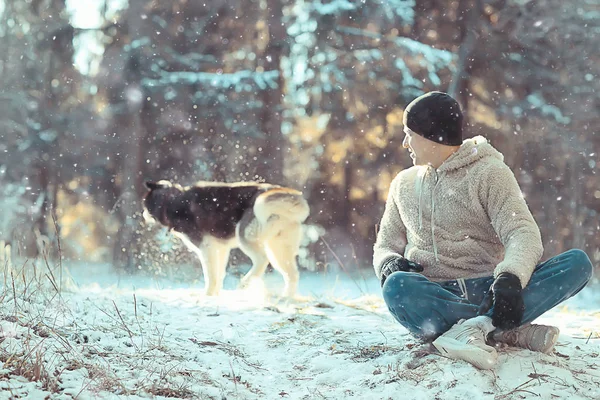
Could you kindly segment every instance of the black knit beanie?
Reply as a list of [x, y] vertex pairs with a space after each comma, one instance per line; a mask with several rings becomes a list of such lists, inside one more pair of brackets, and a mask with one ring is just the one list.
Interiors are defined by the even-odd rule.
[[434, 91], [425, 94], [412, 101], [405, 109], [403, 119], [403, 124], [417, 134], [427, 139], [444, 145], [457, 146], [462, 144], [462, 130], [463, 116], [457, 101], [447, 94], [442, 92]]

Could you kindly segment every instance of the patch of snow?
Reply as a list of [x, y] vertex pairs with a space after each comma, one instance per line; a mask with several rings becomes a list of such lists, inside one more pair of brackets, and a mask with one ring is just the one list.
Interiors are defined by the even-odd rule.
[[[162, 279], [118, 278], [108, 272], [108, 266], [81, 266], [70, 268], [77, 285], [59, 296], [51, 287], [16, 287], [16, 296], [10, 287], [3, 288], [1, 329], [3, 333], [0, 389], [16, 397], [61, 399], [72, 398], [133, 399], [155, 397], [218, 399], [227, 398], [259, 399], [362, 398], [385, 399], [411, 395], [410, 399], [476, 399], [549, 398], [600, 399], [600, 315], [597, 310], [600, 298], [597, 288], [586, 288], [577, 296], [540, 318], [539, 322], [558, 326], [562, 331], [554, 354], [546, 355], [518, 349], [500, 349], [500, 361], [495, 371], [479, 371], [467, 363], [446, 359], [413, 337], [391, 317], [382, 300], [378, 281], [371, 275], [353, 277], [343, 274], [302, 273], [300, 298], [292, 301], [276, 298], [282, 281], [278, 274], [268, 274], [263, 285], [258, 284], [244, 291], [234, 290], [239, 279], [228, 275], [225, 293], [212, 299], [202, 293], [202, 283], [179, 283]], [[40, 373], [34, 374], [17, 369], [20, 364]]]

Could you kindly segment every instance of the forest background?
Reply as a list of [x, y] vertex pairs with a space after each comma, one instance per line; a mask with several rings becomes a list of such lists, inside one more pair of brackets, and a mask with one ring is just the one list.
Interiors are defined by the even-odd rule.
[[[342, 268], [348, 271], [371, 269], [372, 248], [391, 178], [412, 163], [402, 145], [402, 109], [411, 99], [429, 90], [445, 90], [459, 100], [466, 114], [467, 136], [484, 135], [505, 155], [505, 161], [514, 171], [542, 233], [546, 258], [573, 247], [584, 249], [596, 265], [600, 259], [600, 178], [597, 173], [600, 149], [600, 2], [596, 0], [256, 0], [164, 1], [142, 0], [26, 0], [0, 2], [0, 241], [10, 246], [13, 257], [57, 256], [89, 263], [109, 263], [122, 271], [143, 270], [156, 275], [176, 275], [178, 266], [193, 263], [193, 257], [163, 229], [144, 225], [140, 211], [145, 179], [170, 179], [187, 185], [199, 180], [229, 181], [262, 180], [302, 189], [311, 206], [300, 264], [310, 270]], [[241, 253], [234, 253], [232, 263], [240, 267], [247, 262]]]

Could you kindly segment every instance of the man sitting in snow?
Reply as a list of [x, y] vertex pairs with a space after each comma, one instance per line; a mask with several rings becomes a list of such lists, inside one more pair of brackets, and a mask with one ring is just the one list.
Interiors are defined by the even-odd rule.
[[539, 229], [530, 212], [512, 172], [503, 161], [503, 156], [482, 137], [462, 140], [462, 113], [457, 102], [446, 93], [432, 92], [419, 97], [409, 104], [404, 113], [404, 148], [408, 149], [414, 166], [399, 173], [392, 182], [374, 249], [374, 268], [382, 283], [384, 300], [396, 320], [414, 334], [428, 340], [444, 355], [469, 362], [481, 369], [490, 369], [497, 363], [497, 351], [491, 344], [500, 342], [546, 353], [551, 351], [558, 338], [559, 330], [555, 327], [529, 324], [538, 316], [579, 292], [592, 277], [592, 263], [582, 250], [570, 250], [538, 265], [543, 249]]

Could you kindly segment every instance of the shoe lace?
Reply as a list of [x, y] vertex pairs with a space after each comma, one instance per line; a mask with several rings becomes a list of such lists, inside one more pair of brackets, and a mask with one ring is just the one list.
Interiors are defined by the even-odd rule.
[[463, 341], [468, 344], [475, 342], [485, 342], [484, 335], [482, 330], [475, 326], [463, 326], [461, 330], [455, 337], [458, 341]]

